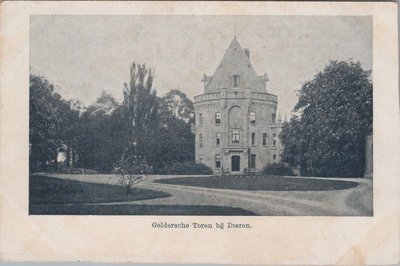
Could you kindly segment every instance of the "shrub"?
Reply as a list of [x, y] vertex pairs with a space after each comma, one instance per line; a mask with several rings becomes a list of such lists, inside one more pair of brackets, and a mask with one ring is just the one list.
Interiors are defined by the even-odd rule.
[[126, 193], [129, 194], [132, 192], [133, 186], [137, 183], [141, 182], [145, 176], [151, 172], [151, 167], [147, 165], [146, 160], [142, 156], [138, 155], [132, 155], [122, 158], [115, 166], [114, 172], [118, 179], [118, 184], [126, 188]]
[[293, 170], [288, 166], [282, 163], [275, 163], [267, 165], [262, 169], [262, 173], [270, 175], [285, 176], [294, 176]]
[[171, 174], [182, 175], [186, 174], [189, 175], [197, 175], [201, 174], [208, 175], [213, 173], [211, 169], [205, 165], [201, 163], [197, 163], [193, 161], [189, 161], [185, 162], [178, 162], [171, 165], [167, 170], [167, 174]]
[[60, 165], [58, 168], [57, 173], [64, 174], [87, 174], [85, 175], [92, 174], [98, 174], [98, 172], [94, 170], [90, 169], [81, 168], [77, 168], [70, 166]]

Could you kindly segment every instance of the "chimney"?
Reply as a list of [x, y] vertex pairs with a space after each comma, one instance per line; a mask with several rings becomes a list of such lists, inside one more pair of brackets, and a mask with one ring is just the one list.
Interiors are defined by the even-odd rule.
[[250, 52], [248, 48], [244, 48], [244, 51], [248, 58], [250, 59]]

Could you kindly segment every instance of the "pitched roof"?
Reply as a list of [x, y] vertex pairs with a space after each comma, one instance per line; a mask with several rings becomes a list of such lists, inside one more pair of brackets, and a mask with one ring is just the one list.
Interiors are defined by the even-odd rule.
[[205, 93], [214, 92], [218, 92], [222, 88], [228, 88], [232, 87], [232, 79], [233, 75], [239, 75], [240, 83], [240, 88], [250, 87], [253, 91], [266, 92], [266, 78], [262, 75], [259, 76], [254, 69], [248, 56], [245, 51], [240, 45], [235, 35], [234, 36], [220, 63], [215, 71], [213, 76], [207, 76], [204, 80], [204, 85]]

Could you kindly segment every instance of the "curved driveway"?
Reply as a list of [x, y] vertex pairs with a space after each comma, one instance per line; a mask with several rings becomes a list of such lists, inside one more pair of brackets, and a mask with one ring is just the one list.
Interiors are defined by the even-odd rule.
[[145, 188], [163, 191], [169, 193], [174, 196], [168, 198], [143, 201], [137, 201], [137, 203], [144, 204], [173, 204], [196, 205], [204, 205], [227, 206], [240, 208], [251, 211], [260, 215], [323, 215], [338, 215], [345, 216], [372, 215], [372, 195], [371, 180], [361, 179], [345, 179], [359, 183], [357, 187], [343, 190], [323, 191], [251, 191], [207, 188], [187, 186], [163, 184], [150, 182], [142, 183], [138, 186]]
[[[320, 191], [251, 191], [241, 190], [219, 189], [197, 187], [156, 183], [151, 182], [156, 179], [170, 178], [173, 176], [150, 176], [144, 182], [137, 184], [137, 187], [161, 191], [166, 192], [172, 195], [172, 197], [137, 201], [125, 202], [125, 204], [174, 205], [191, 205], [224, 206], [239, 208], [253, 212], [259, 215], [279, 215], [290, 216], [294, 215], [305, 216], [367, 216], [372, 215], [372, 180], [363, 178], [321, 178], [325, 179], [352, 181], [359, 183], [357, 187], [342, 190]], [[70, 179], [88, 182], [116, 184], [116, 178], [105, 175], [50, 175], [59, 178]]]

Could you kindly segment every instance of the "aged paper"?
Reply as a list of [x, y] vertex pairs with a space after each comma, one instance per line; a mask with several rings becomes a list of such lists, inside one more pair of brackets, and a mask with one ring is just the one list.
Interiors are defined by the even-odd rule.
[[[0, 6], [0, 230], [0, 261], [77, 261], [104, 262], [254, 264], [279, 265], [283, 264], [304, 265], [338, 264], [345, 265], [382, 265], [399, 263], [400, 198], [399, 161], [399, 136], [400, 124], [398, 78], [398, 40], [397, 5], [393, 3], [292, 2], [288, 3], [178, 2], [39, 2], [2, 2]], [[46, 16], [75, 16], [135, 16], [150, 20], [162, 16], [240, 16], [238, 23], [217, 25], [215, 30], [229, 36], [237, 35], [240, 40], [241, 23], [246, 24], [246, 16], [327, 17], [353, 17], [366, 18], [372, 20], [372, 59], [366, 63], [372, 65], [373, 95], [373, 199], [373, 213], [351, 216], [338, 214], [330, 216], [326, 215], [274, 216], [231, 216], [109, 215], [29, 215], [29, 82], [31, 47], [30, 41], [34, 19], [46, 20]], [[151, 32], [154, 42], [163, 42], [165, 35], [178, 34], [174, 28], [169, 31]], [[199, 94], [201, 76], [199, 76], [199, 88], [186, 88], [188, 95]], [[82, 39], [82, 45], [89, 45], [76, 27], [76, 36]], [[108, 44], [119, 47], [118, 39], [110, 39]], [[196, 37], [207, 38], [207, 32], [200, 31]], [[194, 224], [213, 224], [212, 228], [195, 226]], [[36, 37], [41, 36], [40, 27], [35, 30]], [[176, 228], [169, 228], [164, 224], [177, 224]], [[108, 67], [100, 64], [92, 66], [101, 68]], [[209, 40], [211, 44], [207, 49], [214, 47], [213, 40]], [[228, 227], [229, 223], [242, 226]], [[218, 56], [222, 56], [223, 51], [218, 51]], [[65, 64], [72, 64], [67, 58]], [[283, 108], [291, 108], [289, 103]], [[65, 46], [69, 45], [67, 37]], [[319, 50], [316, 44], [315, 53]], [[228, 47], [228, 43], [221, 46]]]

